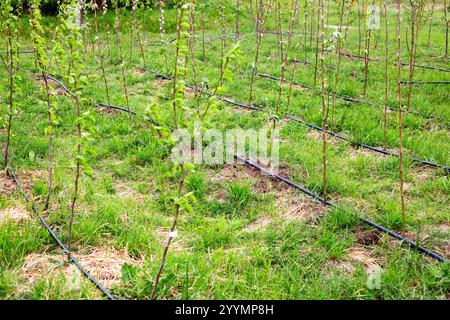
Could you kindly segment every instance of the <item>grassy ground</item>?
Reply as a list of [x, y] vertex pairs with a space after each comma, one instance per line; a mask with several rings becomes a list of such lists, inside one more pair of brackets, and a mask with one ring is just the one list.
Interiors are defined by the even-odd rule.
[[[360, 224], [351, 212], [357, 212], [449, 258], [450, 192], [448, 173], [406, 161], [407, 226], [402, 231], [399, 200], [398, 159], [380, 155], [331, 139], [328, 151], [328, 188], [331, 199], [347, 210], [325, 208], [300, 193], [245, 166], [199, 166], [187, 179], [186, 188], [194, 192], [198, 200], [192, 214], [182, 214], [177, 228], [179, 236], [174, 241], [162, 279], [158, 298], [166, 299], [447, 299], [450, 291], [449, 266], [414, 252], [399, 243]], [[129, 299], [148, 299], [175, 209], [171, 199], [176, 192], [176, 181], [171, 175], [170, 150], [159, 141], [146, 122], [122, 113], [96, 109], [98, 136], [95, 142], [94, 178], [83, 178], [81, 200], [74, 227], [74, 255], [116, 296]], [[4, 299], [56, 299], [101, 298], [96, 289], [68, 265], [49, 236], [30, 212], [20, 194], [3, 173], [0, 204], [0, 297]], [[48, 138], [43, 133], [47, 125], [40, 80], [23, 71], [20, 83], [22, 88], [13, 130], [13, 166], [40, 207], [46, 194]], [[448, 86], [414, 86], [411, 109], [440, 117], [431, 121], [415, 115], [405, 115], [405, 147], [409, 155], [449, 166], [450, 141], [448, 128], [450, 115]], [[53, 204], [46, 216], [57, 233], [65, 240], [74, 170], [71, 160], [75, 151], [74, 127], [75, 117], [71, 100], [55, 87], [54, 96], [59, 102], [58, 115], [60, 122], [56, 136], [56, 177]], [[383, 147], [383, 116], [384, 62], [370, 62], [370, 84], [365, 98], [379, 106], [358, 105], [336, 100], [334, 131], [346, 133], [352, 140]], [[281, 125], [282, 141], [280, 153], [283, 175], [316, 192], [321, 191], [321, 140], [317, 133], [298, 123], [283, 121]], [[138, 46], [135, 42], [132, 59], [126, 65], [131, 109], [143, 114], [153, 101], [160, 105], [162, 122], [171, 123], [170, 82], [159, 79], [151, 72], [143, 71]], [[232, 67], [234, 78], [223, 95], [247, 103], [250, 69], [254, 54], [253, 26], [248, 12], [242, 12], [241, 22], [243, 62]], [[203, 61], [200, 38], [195, 42], [197, 72], [206, 83], [213, 84], [219, 75], [220, 48], [214, 12], [207, 13], [207, 58]], [[259, 128], [268, 125], [268, 115], [222, 104], [207, 125], [223, 130], [236, 127]], [[99, 17], [112, 104], [125, 107], [117, 49], [106, 50], [106, 26], [113, 23], [114, 15]], [[439, 18], [435, 16], [430, 49], [424, 31], [419, 43], [418, 63], [449, 68], [448, 60], [428, 57], [443, 55], [444, 35]], [[295, 89], [289, 113], [316, 124], [321, 124], [321, 100], [317, 92]], [[343, 57], [341, 79], [336, 89], [340, 94], [361, 98], [365, 63]], [[91, 76], [87, 94], [92, 101], [107, 102], [98, 61], [88, 44], [85, 61]], [[279, 76], [280, 66], [275, 35], [264, 35], [258, 71]], [[276, 101], [277, 81], [255, 78], [255, 105], [271, 109]], [[395, 106], [395, 14], [390, 12], [390, 104]], [[146, 47], [146, 68], [164, 72], [164, 60], [157, 45]], [[398, 146], [397, 114], [391, 112], [388, 124], [388, 148], [395, 150]], [[158, 12], [148, 12], [147, 44], [158, 41]], [[450, 80], [449, 73], [418, 69], [415, 78], [422, 81]], [[295, 79], [299, 82], [313, 84], [314, 67], [298, 65]], [[128, 12], [123, 12], [122, 40], [125, 54], [129, 56]], [[351, 29], [345, 50], [357, 54], [357, 29]], [[302, 46], [300, 57], [314, 63], [314, 40], [309, 47], [309, 37], [306, 47]], [[381, 278], [380, 289], [367, 287], [368, 278], [378, 270]], [[167, 18], [168, 39], [174, 38], [174, 12], [169, 10]], [[372, 48], [372, 56], [384, 58], [383, 29], [377, 49]], [[33, 56], [22, 56], [21, 67], [26, 70], [34, 70]], [[29, 43], [26, 20], [24, 16], [21, 40]], [[228, 31], [233, 33], [234, 17], [229, 15]], [[187, 94], [188, 107], [195, 106], [193, 94]], [[326, 63], [336, 65], [337, 58], [326, 55]], [[275, 30], [272, 12], [266, 29]], [[56, 22], [48, 17], [45, 21], [50, 31]], [[174, 48], [172, 43], [168, 50], [172, 64]], [[329, 24], [337, 24], [336, 15], [331, 15]], [[186, 82], [195, 82], [189, 69]], [[403, 68], [403, 77], [407, 81], [407, 68]], [[283, 29], [288, 26], [286, 13]], [[407, 62], [406, 51], [401, 58]], [[290, 56], [295, 57], [294, 47]]]

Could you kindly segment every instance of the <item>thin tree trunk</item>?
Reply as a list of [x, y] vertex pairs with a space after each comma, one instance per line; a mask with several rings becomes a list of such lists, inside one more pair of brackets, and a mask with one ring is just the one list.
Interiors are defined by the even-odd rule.
[[[314, 73], [314, 87], [316, 86], [317, 82], [318, 65], [319, 53], [319, 37], [322, 35], [319, 35], [321, 19], [321, 15], [320, 6], [322, 0], [319, 0], [319, 6], [317, 12], [318, 13], [317, 18], [317, 25], [316, 44], [315, 62]], [[323, 34], [322, 37], [323, 38], [324, 38]], [[321, 31], [324, 32], [324, 30]]]
[[44, 211], [47, 211], [49, 207], [50, 201], [53, 185], [53, 165], [54, 161], [53, 160], [54, 156], [53, 145], [53, 120], [51, 108], [50, 91], [46, 73], [44, 68], [42, 75], [44, 80], [47, 99], [47, 113], [49, 126], [50, 130], [49, 135], [49, 166], [48, 173], [49, 171], [48, 187], [46, 200], [44, 208]]
[[389, 47], [388, 49], [389, 44], [388, 21], [388, 15], [387, 4], [385, 1], [384, 5], [385, 17], [385, 87], [384, 110], [384, 121], [383, 126], [384, 130], [384, 148], [386, 151], [387, 147], [387, 117], [388, 103], [389, 77], [388, 73], [389, 67]]
[[116, 28], [116, 35], [118, 43], [119, 56], [121, 60], [121, 67], [122, 83], [124, 90], [126, 100], [127, 110], [130, 111], [129, 101], [127, 85], [126, 84], [125, 60], [123, 56], [121, 45], [120, 34], [120, 29], [118, 23], [118, 8], [116, 5], [116, 19], [117, 23]]
[[13, 100], [14, 92], [14, 69], [13, 50], [12, 41], [11, 36], [12, 38], [11, 29], [8, 24], [8, 35], [7, 48], [9, 56], [9, 101], [8, 99], [9, 105], [9, 111], [7, 119], [6, 140], [5, 148], [4, 153], [4, 165], [6, 169], [9, 162], [9, 151], [10, 147], [11, 135], [12, 122], [14, 110], [14, 104]]
[[[164, 268], [172, 239], [173, 239], [172, 234], [175, 230], [177, 223], [180, 211], [180, 205], [176, 202], [176, 211], [175, 215], [167, 242], [164, 248], [161, 263], [159, 267], [155, 279], [155, 283], [151, 294], [151, 298], [153, 301], [156, 297], [156, 295], [159, 284], [160, 277]], [[173, 107], [174, 125], [176, 129], [178, 129], [177, 112], [176, 113], [177, 106], [176, 101], [177, 89], [177, 85], [178, 77], [177, 77], [179, 58], [179, 44], [177, 43], [176, 48], [175, 57], [175, 61], [173, 81], [172, 102]], [[178, 198], [181, 198], [184, 181], [185, 170], [184, 169], [184, 163], [179, 164], [181, 168], [181, 172], [178, 184]], [[179, 38], [180, 40], [181, 28], [181, 24], [183, 20], [184, 13], [184, 9], [181, 9], [178, 18], [178, 10], [177, 13], [177, 32], [176, 37], [178, 43]]]
[[412, 83], [414, 68], [414, 58], [415, 48], [416, 32], [415, 27], [416, 29], [416, 13], [417, 15], [416, 9], [412, 4], [411, 6], [411, 45], [409, 57], [409, 81], [408, 85], [407, 104], [407, 110], [411, 109], [410, 108], [411, 101], [412, 87]]
[[[250, 82], [249, 96], [249, 100], [248, 104], [251, 105], [253, 96], [253, 87], [254, 79], [256, 72], [257, 68], [257, 64], [259, 60], [259, 54], [260, 46], [262, 39], [262, 34], [264, 31], [265, 20], [267, 16], [267, 12], [264, 8], [263, 0], [259, 0], [259, 8], [258, 5], [258, 0], [255, 0], [256, 4], [257, 16], [255, 28], [256, 30], [256, 50], [254, 62], [252, 69], [251, 77]], [[269, 0], [269, 5], [271, 2]], [[269, 10], [269, 7], [266, 9]]]
[[[72, 232], [76, 205], [78, 197], [79, 187], [79, 182], [81, 174], [81, 164], [77, 159], [76, 164], [76, 169], [74, 185], [74, 191], [71, 204], [70, 211], [69, 223], [68, 228], [68, 239], [67, 246], [68, 250], [67, 257], [69, 261], [71, 259], [72, 247]], [[81, 142], [82, 134], [81, 125], [79, 121], [77, 121], [77, 140], [78, 138], [77, 147], [77, 155], [81, 154]], [[74, 98], [75, 102], [76, 112], [77, 119], [79, 119], [81, 115], [80, 105], [80, 101], [77, 93]], [[76, 78], [74, 84], [75, 92], [78, 92], [77, 81]]]
[[350, 23], [351, 10], [352, 6], [352, 0], [349, 0], [348, 3], [347, 17], [346, 24], [345, 34], [344, 39], [347, 40], [349, 27]]
[[[314, 19], [315, 15], [314, 13], [316, 0], [312, 0], [314, 1], [313, 2], [311, 5], [311, 9], [310, 24], [310, 39], [309, 44], [311, 47], [312, 43], [313, 35], [315, 34], [314, 25]], [[318, 36], [317, 33], [316, 36]], [[318, 1], [320, 0], [317, 0]]]
[[365, 44], [364, 65], [365, 63], [365, 74], [364, 85], [363, 96], [365, 96], [367, 91], [368, 81], [369, 75], [369, 71], [370, 51], [370, 45], [371, 35], [371, 31], [370, 29], [365, 33], [367, 34]]
[[361, 13], [360, 2], [358, 1], [358, 36], [358, 56], [361, 56], [362, 36], [361, 20]]
[[406, 223], [406, 218], [404, 192], [404, 182], [403, 143], [403, 109], [401, 101], [401, 1], [397, 0], [397, 38], [398, 42], [397, 57], [397, 66], [398, 74], [397, 81], [398, 89], [397, 102], [399, 113], [398, 111], [399, 141], [399, 155], [400, 167], [399, 171], [400, 179], [400, 194], [401, 206], [402, 222], [404, 227]]
[[323, 180], [323, 189], [322, 193], [324, 201], [327, 201], [327, 159], [326, 155], [327, 147], [327, 140], [326, 142], [327, 134], [327, 109], [325, 101], [325, 80], [324, 57], [324, 39], [325, 41], [324, 32], [324, 0], [320, 0], [321, 6], [321, 13], [319, 16], [320, 24], [321, 28], [320, 32], [321, 36], [321, 49], [320, 47], [321, 55], [321, 88], [322, 110], [322, 148]]
[[[220, 79], [224, 79], [223, 78], [223, 71], [224, 73], [223, 67], [223, 63], [222, 63], [225, 56], [226, 42], [226, 25], [225, 8], [225, 4], [222, 0], [220, 3], [220, 13], [221, 33], [222, 37], [221, 42], [221, 50], [220, 71]], [[221, 80], [221, 85], [223, 84]]]
[[335, 103], [337, 92], [338, 92], [339, 82], [340, 69], [342, 56], [341, 55], [341, 44], [343, 16], [345, 8], [345, 0], [342, 0], [340, 9], [339, 20], [339, 28], [338, 26], [339, 33], [339, 37], [337, 40], [337, 54], [338, 62], [337, 62], [335, 78], [334, 85], [334, 91], [332, 99], [331, 116], [331, 127], [334, 128], [334, 117]]
[[435, 7], [435, 0], [433, 0], [432, 3], [432, 7], [430, 16], [429, 27], [428, 34], [427, 47], [430, 48], [431, 36], [433, 20], [433, 18]]
[[202, 34], [202, 47], [203, 57], [203, 61], [206, 62], [206, 54], [205, 37], [205, 25], [204, 10], [201, 10], [201, 16]]
[[[141, 27], [139, 27], [139, 22], [138, 18], [136, 21], [137, 29], [137, 33], [138, 43], [140, 50], [143, 62], [143, 66], [145, 69], [146, 65], [145, 52], [144, 44], [141, 37], [141, 29], [144, 30], [144, 19], [143, 17]], [[143, 10], [145, 10], [144, 8]], [[144, 13], [143, 14], [144, 16]]]
[[446, 34], [445, 41], [445, 58], [449, 57], [448, 56], [449, 37], [449, 22], [447, 19], [447, 10], [448, 12], [447, 5], [447, 0], [444, 0], [444, 13], [445, 25], [446, 31], [445, 29]]
[[160, 35], [161, 45], [163, 49], [164, 61], [166, 72], [169, 72], [168, 61], [166, 43], [164, 35], [165, 35], [165, 24], [164, 9], [163, 11], [164, 5], [164, 0], [160, 0], [159, 3], [159, 8], [160, 12], [159, 21], [160, 25], [159, 27], [160, 31]]
[[236, 29], [235, 33], [236, 33], [235, 37], [236, 41], [239, 41], [240, 37], [239, 24], [239, 14], [240, 10], [239, 5], [239, 0], [236, 0], [235, 18], [236, 19], [235, 22]]
[[[288, 96], [287, 95], [286, 110], [286, 116], [289, 116], [289, 109], [291, 100], [293, 85], [295, 75], [296, 71], [297, 63], [294, 63], [292, 69], [290, 80]], [[297, 42], [295, 53], [296, 51], [295, 60], [299, 59], [298, 58], [300, 53], [301, 43], [302, 38], [299, 38], [298, 43]], [[299, 2], [298, 0], [295, 1], [295, 5], [297, 12], [298, 15], [300, 11]], [[301, 29], [300, 24], [297, 24], [298, 32], [300, 35]]]
[[304, 41], [305, 57], [305, 61], [307, 61], [307, 27], [308, 10], [308, 6], [306, 2], [305, 6], [304, 19]]
[[135, 4], [136, 6], [135, 0], [132, 0], [132, 18], [130, 22], [130, 54], [129, 59], [131, 64], [132, 60], [133, 54], [134, 36], [134, 29], [136, 26], [136, 11]]
[[105, 89], [108, 103], [110, 103], [110, 100], [109, 89], [105, 71], [102, 53], [100, 46], [99, 39], [98, 25], [97, 16], [97, 8], [95, 3], [94, 6], [94, 21], [96, 34], [97, 48], [98, 53], [99, 57], [100, 65], [105, 86]]

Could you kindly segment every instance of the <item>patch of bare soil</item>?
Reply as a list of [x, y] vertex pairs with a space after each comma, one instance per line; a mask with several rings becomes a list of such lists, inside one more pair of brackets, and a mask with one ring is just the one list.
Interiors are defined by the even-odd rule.
[[433, 181], [436, 175], [436, 171], [434, 168], [422, 166], [412, 166], [411, 171], [412, 175], [417, 177], [417, 182], [420, 183], [424, 183], [428, 181]]
[[98, 105], [99, 106], [96, 106], [95, 110], [100, 113], [107, 114], [115, 114], [119, 113], [119, 110], [114, 109]]
[[5, 171], [3, 170], [1, 171], [0, 172], [0, 195], [8, 195], [12, 193], [16, 190], [16, 185], [13, 179], [7, 175]]
[[[75, 254], [75, 256], [83, 267], [97, 280], [103, 285], [108, 288], [121, 282], [121, 274], [122, 266], [126, 263], [134, 265], [140, 265], [144, 261], [139, 261], [130, 257], [127, 252], [121, 251], [116, 249], [94, 248], [87, 254]], [[61, 274], [68, 282], [69, 287], [74, 282], [80, 282], [81, 276], [80, 272], [71, 264], [66, 263], [66, 256], [59, 254], [48, 254], [34, 253], [27, 256], [20, 270], [20, 276], [26, 284], [28, 288], [39, 280], [44, 279], [53, 279]]]
[[137, 77], [142, 77], [148, 74], [150, 72], [140, 69], [137, 69], [133, 70], [133, 75]]
[[30, 220], [30, 214], [28, 210], [23, 206], [19, 205], [20, 206], [11, 207], [1, 210], [0, 211], [0, 225], [7, 222], [8, 221], [20, 222], [21, 221]]
[[366, 246], [370, 245], [374, 245], [378, 243], [382, 236], [382, 235], [379, 231], [373, 230], [367, 230], [360, 228], [356, 231], [356, 241], [358, 244]]
[[[266, 193], [274, 191], [277, 192], [289, 192], [290, 187], [283, 183], [268, 175], [264, 175], [258, 170], [244, 164], [236, 164], [234, 165], [224, 165], [220, 171], [212, 175], [210, 179], [215, 182], [234, 182], [232, 181], [243, 182], [247, 181], [250, 182], [253, 189], [261, 193]], [[288, 170], [282, 166], [279, 167], [278, 174], [287, 178], [289, 177]]]
[[[306, 137], [318, 141], [322, 141], [322, 132], [315, 130], [312, 129], [307, 132]], [[339, 140], [337, 138], [327, 135], [326, 139], [328, 144], [338, 144], [339, 142]]]
[[357, 71], [351, 71], [350, 75], [354, 78], [360, 78], [360, 73]]
[[44, 170], [34, 169], [32, 170], [25, 171], [21, 172], [18, 172], [17, 174], [22, 184], [22, 186], [27, 193], [30, 194], [37, 181], [48, 181], [48, 172]]
[[259, 231], [264, 229], [272, 222], [271, 217], [267, 216], [263, 216], [261, 217], [260, 217], [251, 223], [246, 226], [243, 230], [244, 232], [251, 233], [255, 231]]
[[314, 223], [317, 219], [325, 214], [328, 210], [328, 208], [318, 203], [312, 201], [304, 200], [300, 197], [288, 194], [284, 194], [279, 198], [276, 201], [277, 206], [282, 213], [283, 217], [288, 220], [303, 221], [309, 223]]
[[158, 77], [154, 79], [153, 84], [159, 91], [163, 90], [167, 84], [172, 82], [171, 80], [160, 78]]
[[[190, 251], [190, 249], [185, 247], [183, 244], [185, 243], [185, 234], [181, 235], [180, 233], [176, 231], [174, 235], [172, 235], [172, 240], [170, 246], [170, 251], [173, 252], [183, 252]], [[165, 246], [170, 235], [170, 228], [166, 227], [164, 227], [156, 231], [157, 237], [157, 238], [161, 244], [161, 246]]]
[[355, 272], [355, 268], [352, 264], [351, 262], [345, 261], [333, 261], [333, 265], [340, 271], [342, 271], [351, 274]]
[[122, 182], [119, 182], [115, 184], [114, 188], [116, 191], [116, 195], [122, 198], [131, 199], [139, 201], [143, 201], [144, 200], [144, 196], [140, 193], [127, 184]]
[[[412, 231], [399, 231], [398, 233], [407, 239], [423, 246], [446, 258], [450, 258], [450, 238], [439, 238], [433, 237], [431, 231], [423, 231], [419, 233]], [[389, 236], [387, 242], [389, 247], [395, 249], [409, 250], [407, 246], [402, 246], [401, 242]], [[428, 257], [429, 259], [433, 258]]]
[[359, 147], [361, 148], [352, 148], [350, 152], [350, 157], [355, 158], [361, 155], [362, 156], [366, 157], [375, 156], [378, 158], [381, 158], [386, 157], [382, 154], [377, 152], [371, 151], [365, 148]]
[[446, 223], [443, 223], [436, 226], [436, 228], [440, 231], [445, 233], [450, 232], [450, 224]]
[[350, 248], [349, 247], [348, 254], [345, 260], [348, 260], [364, 264], [365, 268], [368, 273], [372, 270], [378, 267], [379, 267], [380, 263], [376, 258], [372, 256], [370, 251], [362, 246], [356, 245]]
[[53, 89], [49, 91], [50, 95], [57, 95], [57, 96], [61, 95], [65, 95], [66, 93], [66, 91], [64, 89], [60, 88], [55, 88], [57, 89]]

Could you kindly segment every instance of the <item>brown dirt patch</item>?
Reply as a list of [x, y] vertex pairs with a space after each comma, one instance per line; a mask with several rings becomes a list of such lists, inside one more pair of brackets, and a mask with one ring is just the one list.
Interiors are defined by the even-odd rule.
[[116, 191], [116, 195], [122, 198], [138, 200], [136, 201], [142, 201], [144, 200], [144, 196], [140, 193], [127, 184], [125, 183], [120, 183], [120, 182], [115, 184], [114, 188]]
[[65, 95], [66, 93], [66, 91], [64, 89], [60, 88], [55, 88], [57, 89], [53, 89], [49, 91], [50, 95], [60, 96], [61, 95]]
[[367, 249], [361, 246], [353, 246], [348, 250], [349, 252], [346, 259], [350, 260], [364, 264], [367, 272], [379, 266], [379, 262], [376, 258], [372, 256], [370, 251]]
[[288, 194], [283, 194], [276, 202], [277, 206], [282, 212], [284, 218], [288, 220], [294, 221], [314, 222], [325, 213], [329, 209], [324, 206], [318, 203], [312, 201], [304, 200], [301, 197]]
[[18, 172], [17, 174], [19, 178], [22, 183], [22, 186], [28, 194], [30, 194], [37, 181], [48, 181], [48, 172], [44, 170], [34, 169], [35, 170], [31, 170], [22, 172]]
[[[306, 135], [306, 137], [307, 137], [314, 140], [322, 142], [322, 132], [320, 132], [316, 130], [309, 130]], [[331, 144], [335, 144], [339, 143], [339, 140], [337, 138], [333, 137], [332, 137], [327, 134], [326, 137], [327, 143]]]
[[338, 261], [333, 261], [334, 266], [340, 271], [341, 271], [352, 274], [353, 273], [355, 272], [355, 268], [351, 263], [347, 261], [343, 261], [337, 262]]
[[20, 222], [21, 221], [29, 220], [31, 219], [29, 211], [23, 206], [14, 206], [16, 207], [11, 207], [1, 210], [0, 211], [0, 225], [7, 222], [8, 221]]
[[140, 69], [136, 69], [133, 71], [133, 75], [137, 77], [142, 77], [148, 74], [148, 71], [147, 71]]
[[153, 83], [155, 87], [159, 90], [163, 90], [167, 84], [171, 83], [172, 81], [170, 80], [157, 77], [157, 78], [154, 79]]
[[350, 152], [350, 156], [353, 158], [360, 156], [368, 157], [375, 156], [378, 158], [382, 158], [385, 156], [380, 153], [374, 152], [362, 147], [360, 148], [352, 148], [352, 150]]
[[382, 234], [378, 231], [370, 230], [366, 230], [359, 228], [356, 232], [356, 242], [361, 245], [367, 246], [368, 245], [374, 245], [378, 243], [382, 236]]
[[3, 170], [1, 171], [0, 172], [0, 195], [8, 195], [12, 193], [16, 190], [16, 185], [13, 179], [7, 175], [5, 171]]
[[[272, 191], [279, 192], [289, 192], [290, 187], [285, 184], [281, 182], [276, 180], [270, 176], [266, 176], [262, 175], [260, 171], [249, 166], [244, 164], [237, 164], [233, 165], [224, 165], [220, 171], [210, 176], [210, 180], [214, 182], [227, 182], [229, 183], [234, 181], [239, 182], [250, 182], [253, 189], [259, 192], [263, 193], [267, 193]], [[288, 178], [287, 169], [281, 167], [278, 174]]]
[[[75, 256], [83, 267], [96, 279], [103, 285], [108, 288], [121, 282], [121, 274], [122, 266], [126, 263], [136, 265], [142, 264], [142, 262], [132, 258], [125, 252], [115, 249], [94, 248], [87, 254], [76, 254]], [[28, 286], [33, 284], [40, 279], [52, 279], [59, 275], [64, 276], [68, 281], [82, 277], [79, 271], [71, 264], [66, 264], [66, 255], [56, 254], [47, 254], [33, 253], [26, 257], [20, 271], [21, 277]]]
[[115, 114], [119, 113], [119, 110], [114, 109], [98, 105], [95, 109], [98, 113], [109, 114]]
[[246, 226], [243, 230], [244, 232], [251, 233], [255, 231], [263, 230], [264, 229], [270, 224], [272, 220], [271, 217], [267, 216], [264, 216], [260, 217], [256, 220]]
[[415, 167], [411, 168], [411, 173], [415, 176], [417, 177], [417, 182], [420, 183], [424, 183], [428, 181], [433, 181], [436, 175], [436, 170], [433, 168], [422, 166], [413, 166]]
[[446, 223], [443, 223], [436, 226], [436, 227], [439, 231], [444, 232], [450, 232], [450, 224]]

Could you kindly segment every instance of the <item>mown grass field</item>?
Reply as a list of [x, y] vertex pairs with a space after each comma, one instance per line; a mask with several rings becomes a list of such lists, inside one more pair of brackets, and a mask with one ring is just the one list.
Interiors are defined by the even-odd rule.
[[[450, 109], [448, 85], [422, 85], [413, 87], [411, 110], [437, 117], [431, 120], [411, 113], [404, 116], [405, 182], [407, 225], [402, 227], [399, 187], [399, 159], [378, 154], [330, 137], [327, 153], [329, 198], [340, 208], [327, 208], [298, 191], [245, 165], [196, 166], [195, 171], [186, 177], [185, 188], [196, 195], [193, 213], [181, 213], [177, 227], [178, 235], [173, 241], [157, 295], [158, 299], [448, 299], [450, 292], [450, 269], [448, 263], [439, 263], [360, 223], [355, 215], [361, 215], [399, 233], [448, 259], [450, 255], [450, 184], [448, 171], [419, 164], [408, 159], [414, 157], [450, 166]], [[74, 253], [89, 271], [116, 296], [125, 299], [148, 299], [173, 219], [177, 177], [172, 176], [171, 150], [161, 142], [147, 121], [116, 111], [93, 107], [98, 132], [93, 146], [97, 154], [90, 160], [94, 173], [92, 178], [84, 177], [73, 231]], [[93, 286], [70, 265], [30, 209], [10, 178], [0, 173], [0, 299], [78, 299], [103, 298]], [[21, 55], [20, 60], [20, 94], [16, 97], [17, 110], [13, 124], [12, 165], [39, 208], [47, 195], [48, 139], [44, 133], [47, 123], [46, 108], [43, 104], [42, 80], [31, 73], [35, 68], [33, 55]], [[382, 23], [378, 46], [371, 47], [371, 56], [383, 60], [370, 62], [369, 82], [366, 97], [362, 97], [364, 70], [364, 61], [342, 57], [340, 81], [335, 89], [339, 94], [369, 101], [375, 105], [355, 104], [337, 99], [331, 130], [344, 134], [353, 141], [383, 148], [384, 49], [384, 27]], [[146, 12], [145, 48], [146, 66], [142, 61], [136, 40], [130, 60], [130, 11], [121, 11], [122, 48], [126, 59], [126, 79], [132, 110], [144, 115], [152, 104], [157, 104], [159, 121], [172, 125], [171, 82], [157, 77], [154, 72], [167, 74], [159, 44], [158, 10]], [[59, 121], [55, 136], [55, 185], [51, 207], [44, 215], [60, 238], [65, 240], [74, 173], [73, 159], [76, 148], [74, 101], [53, 83]], [[318, 194], [322, 191], [321, 134], [299, 123], [284, 120], [280, 122], [281, 135], [280, 156], [282, 175]], [[247, 103], [251, 68], [255, 51], [254, 23], [248, 11], [243, 7], [240, 17], [242, 62], [231, 64], [232, 81], [226, 83], [223, 95], [237, 102]], [[216, 11], [210, 9], [206, 14], [206, 58], [202, 54], [201, 26], [197, 25], [195, 45], [197, 81], [211, 85], [219, 79], [221, 43]], [[114, 11], [98, 17], [112, 105], [126, 107], [117, 49], [114, 45]], [[205, 124], [209, 127], [224, 130], [235, 128], [261, 128], [270, 125], [270, 113], [252, 111], [222, 103]], [[450, 69], [449, 59], [443, 58], [445, 35], [440, 16], [434, 16], [431, 46], [427, 47], [427, 26], [421, 33], [416, 63]], [[289, 114], [321, 126], [321, 97], [319, 93], [294, 86]], [[313, 86], [314, 78], [315, 41], [297, 34], [292, 43], [302, 42], [298, 53], [292, 45], [289, 57], [308, 60], [312, 65], [297, 64], [295, 81]], [[91, 102], [107, 103], [97, 55], [93, 53], [90, 39], [96, 35], [88, 31], [87, 53], [84, 58], [90, 80], [85, 94]], [[257, 72], [281, 76], [276, 34], [264, 34]], [[276, 102], [278, 81], [256, 77], [254, 85], [254, 105], [271, 111]], [[389, 6], [390, 89], [389, 104], [396, 107], [396, 24], [394, 6]], [[388, 113], [388, 150], [398, 150], [397, 111]], [[415, 81], [450, 81], [450, 73], [417, 68]], [[358, 43], [357, 22], [353, 18], [344, 50], [357, 55]], [[188, 89], [184, 114], [188, 127], [193, 125], [196, 94]], [[21, 18], [20, 39], [23, 51], [31, 48], [27, 15]], [[227, 48], [234, 44], [234, 16], [232, 6], [227, 9]], [[175, 38], [175, 11], [166, 9], [166, 38]], [[381, 283], [379, 288], [368, 287], [368, 279], [373, 272], [379, 272]], [[49, 39], [56, 24], [56, 18], [44, 17]], [[333, 7], [327, 25], [338, 25], [338, 17]], [[175, 47], [173, 42], [167, 48], [170, 65], [174, 62]], [[325, 56], [325, 64], [336, 65], [336, 54]], [[192, 68], [187, 67], [186, 83], [194, 84]], [[265, 29], [275, 30], [274, 18], [270, 14]], [[287, 10], [283, 15], [283, 30], [287, 30], [289, 15]], [[58, 75], [58, 65], [52, 65], [50, 73]], [[3, 105], [7, 100], [6, 89], [1, 94]], [[107, 50], [107, 31], [112, 46]], [[402, 77], [407, 81], [407, 70], [405, 66]], [[401, 60], [408, 62], [406, 49]], [[287, 103], [283, 97], [280, 109]], [[329, 26], [327, 35], [335, 30]]]

